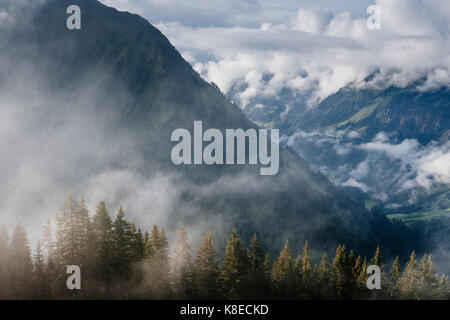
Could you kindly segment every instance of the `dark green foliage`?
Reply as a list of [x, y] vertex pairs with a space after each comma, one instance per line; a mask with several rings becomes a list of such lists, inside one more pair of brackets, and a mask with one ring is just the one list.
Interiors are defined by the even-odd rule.
[[170, 276], [170, 263], [168, 253], [168, 244], [164, 229], [159, 230], [155, 224], [146, 245], [146, 250], [147, 252], [146, 257], [143, 263], [144, 273], [144, 282], [145, 280], [144, 292], [145, 296], [151, 298], [163, 299], [171, 297]]
[[14, 229], [9, 247], [8, 262], [8, 298], [13, 299], [27, 299], [32, 297], [33, 267], [29, 245], [25, 231], [22, 226], [19, 225]]
[[248, 291], [248, 261], [246, 251], [243, 247], [236, 230], [233, 230], [230, 241], [228, 240], [223, 261], [222, 271], [219, 278], [222, 296], [226, 299], [235, 300], [246, 298], [246, 288]]
[[213, 244], [211, 233], [207, 233], [202, 242], [199, 249], [198, 249], [194, 263], [194, 279], [195, 297], [199, 299], [213, 299], [218, 297], [218, 289], [217, 284], [220, 271], [219, 270], [218, 261], [216, 255], [216, 251]]
[[106, 283], [110, 282], [112, 279], [112, 270], [111, 266], [112, 260], [113, 236], [113, 224], [106, 207], [105, 202], [101, 201], [98, 206], [92, 221], [92, 230], [93, 262], [93, 266], [92, 270], [94, 278]]
[[0, 299], [4, 299], [7, 298], [8, 288], [8, 274], [9, 268], [8, 264], [9, 248], [8, 249], [9, 243], [9, 236], [6, 230], [3, 226], [0, 226]]
[[[253, 299], [260, 299], [265, 297], [267, 293], [270, 289], [270, 265], [269, 256], [264, 257], [264, 254], [256, 235], [254, 235], [251, 242], [250, 246], [248, 250], [248, 273], [247, 294], [246, 298]], [[252, 290], [248, 290], [249, 287]]]
[[271, 276], [273, 293], [273, 297], [280, 299], [287, 299], [295, 297], [295, 279], [293, 262], [291, 250], [288, 240], [285, 245], [279, 256], [273, 265]]
[[[385, 275], [383, 257], [380, 247], [376, 248], [375, 253], [370, 262], [352, 250], [347, 253], [346, 245], [338, 245], [331, 265], [326, 254], [317, 260], [307, 240], [302, 251], [294, 263], [291, 246], [288, 240], [272, 266], [269, 256], [265, 255], [255, 234], [248, 248], [244, 246], [236, 230], [233, 230], [226, 246], [221, 267], [212, 239], [211, 233], [207, 233], [193, 258], [185, 228], [179, 229], [172, 257], [168, 253], [169, 244], [163, 228], [153, 227], [150, 233], [144, 233], [125, 218], [125, 213], [121, 207], [114, 222], [110, 219], [105, 203], [100, 201], [94, 216], [89, 218], [86, 207], [69, 196], [62, 214], [57, 217], [57, 238], [54, 245], [50, 221], [44, 226], [43, 240], [37, 242], [36, 250], [31, 253], [25, 231], [20, 225], [15, 228], [10, 239], [5, 229], [0, 226], [0, 297], [6, 299], [112, 299], [220, 299], [430, 299], [450, 299], [450, 289], [447, 277], [438, 275], [434, 267], [431, 255], [426, 255], [418, 262], [414, 251], [403, 271], [397, 256], [389, 272]], [[61, 262], [65, 259], [82, 268], [82, 290], [69, 291], [66, 286], [67, 273]], [[370, 263], [379, 266], [382, 272], [380, 290], [369, 290], [366, 283], [368, 276], [366, 272]], [[88, 238], [88, 255], [85, 247], [81, 245]], [[78, 226], [72, 227], [77, 220]]]

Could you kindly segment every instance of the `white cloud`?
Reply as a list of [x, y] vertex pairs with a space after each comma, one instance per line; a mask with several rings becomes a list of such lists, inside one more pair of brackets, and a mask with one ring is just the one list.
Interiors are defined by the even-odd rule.
[[[382, 23], [382, 30], [367, 30], [365, 18], [353, 16], [350, 12], [333, 13], [327, 9], [313, 8], [299, 8], [296, 15], [285, 21], [268, 20], [255, 25], [234, 25], [222, 27], [186, 27], [179, 23], [171, 23], [163, 22], [157, 25], [169, 38], [181, 52], [187, 52], [189, 60], [206, 80], [215, 82], [224, 91], [245, 106], [252, 101], [258, 103], [258, 97], [271, 95], [276, 98], [282, 88], [292, 88], [295, 92], [309, 97], [309, 104], [313, 105], [341, 88], [350, 84], [356, 85], [387, 86], [392, 85], [405, 86], [425, 77], [428, 79], [419, 89], [431, 89], [444, 85], [449, 85], [450, 55], [448, 20], [450, 16], [447, 4], [441, 1], [401, 0], [397, 1], [377, 0], [377, 5], [381, 7]], [[274, 76], [272, 82], [260, 84], [259, 88], [253, 87], [241, 86], [249, 73], [270, 74]], [[368, 83], [363, 83], [364, 78], [378, 70], [377, 75]]]
[[310, 8], [304, 9], [302, 8], [298, 10], [297, 16], [292, 29], [309, 33], [316, 35], [321, 34], [332, 18], [332, 12], [328, 9], [314, 8]]
[[350, 178], [350, 179], [340, 185], [345, 186], [355, 187], [360, 189], [364, 192], [369, 192], [371, 189], [366, 184], [359, 182], [353, 178]]

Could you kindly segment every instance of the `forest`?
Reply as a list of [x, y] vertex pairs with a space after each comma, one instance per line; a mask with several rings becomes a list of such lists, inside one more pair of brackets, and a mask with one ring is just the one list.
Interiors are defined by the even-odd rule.
[[[287, 240], [278, 257], [272, 259], [266, 255], [256, 235], [251, 240], [249, 247], [245, 247], [236, 230], [233, 230], [222, 255], [216, 251], [211, 232], [206, 234], [197, 250], [191, 250], [187, 232], [183, 227], [179, 229], [176, 241], [171, 252], [165, 230], [155, 225], [150, 232], [144, 231], [126, 218], [122, 207], [113, 219], [108, 212], [105, 202], [101, 200], [92, 216], [83, 200], [78, 201], [69, 193], [60, 214], [56, 216], [55, 221], [48, 221], [34, 250], [31, 250], [26, 231], [18, 224], [10, 235], [4, 227], [0, 227], [0, 299], [223, 299], [227, 300], [262, 299], [315, 299], [450, 299], [450, 287], [446, 275], [438, 275], [434, 268], [431, 254], [418, 257], [412, 252], [406, 264], [402, 266], [398, 256], [391, 265], [386, 265], [379, 247], [375, 251], [373, 257], [362, 257], [342, 244], [337, 246], [334, 257], [328, 257], [325, 253], [316, 264], [309, 245], [306, 241], [302, 252], [296, 257]], [[69, 290], [66, 285], [68, 265], [78, 265], [81, 270], [81, 290]], [[369, 290], [366, 285], [368, 275], [366, 271], [369, 265], [378, 265], [381, 270], [381, 290]]]

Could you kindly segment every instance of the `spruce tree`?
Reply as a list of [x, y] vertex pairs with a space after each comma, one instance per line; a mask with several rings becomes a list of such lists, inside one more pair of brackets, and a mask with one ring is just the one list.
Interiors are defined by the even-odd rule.
[[90, 256], [89, 247], [90, 220], [88, 211], [83, 200], [79, 203], [73, 198], [72, 194], [68, 194], [61, 213], [57, 218], [57, 240], [56, 245], [57, 261], [60, 266], [71, 265], [76, 265], [85, 267]]
[[404, 271], [400, 279], [399, 286], [401, 297], [403, 299], [418, 299], [417, 289], [420, 285], [419, 278], [420, 273], [419, 272], [419, 267], [416, 259], [415, 252], [413, 251], [408, 262]]
[[146, 290], [145, 289], [147, 295], [152, 298], [161, 299], [169, 298], [171, 296], [170, 277], [170, 263], [168, 255], [168, 244], [163, 227], [160, 232], [157, 226], [155, 225], [152, 230], [151, 234], [146, 245], [147, 249], [148, 255], [144, 264], [144, 273], [148, 284]]
[[8, 265], [9, 251], [8, 246], [9, 248], [9, 236], [6, 230], [3, 226], [0, 226], [0, 299], [6, 299], [8, 296], [8, 279], [10, 278]]
[[417, 289], [419, 299], [426, 300], [434, 299], [440, 295], [439, 277], [435, 271], [431, 255], [424, 255], [421, 261], [421, 265], [419, 267], [419, 286]]
[[43, 231], [43, 239], [41, 243], [43, 248], [44, 261], [47, 265], [48, 268], [53, 269], [53, 268], [55, 261], [55, 244], [54, 242], [52, 228], [50, 220], [48, 220], [46, 225], [44, 226]]
[[326, 253], [324, 253], [319, 264], [317, 279], [317, 286], [314, 298], [319, 299], [330, 299], [332, 298], [331, 291], [331, 281], [329, 271], [329, 264], [328, 257]]
[[219, 268], [211, 233], [207, 233], [204, 238], [196, 255], [194, 263], [194, 279], [195, 297], [199, 299], [214, 299], [218, 297], [217, 286], [219, 272]]
[[[248, 250], [248, 269], [247, 298], [252, 299], [261, 299], [265, 297], [269, 289], [270, 283], [265, 264], [265, 258], [261, 246], [255, 233], [252, 239], [250, 246]], [[268, 261], [268, 266], [270, 270], [270, 265]]]
[[399, 287], [400, 283], [401, 271], [400, 261], [398, 256], [397, 255], [390, 270], [390, 275], [388, 289], [388, 293], [390, 298], [393, 299], [399, 299], [400, 297], [400, 291]]
[[95, 214], [92, 221], [92, 226], [93, 242], [91, 247], [93, 251], [93, 276], [95, 279], [104, 283], [108, 283], [112, 281], [112, 270], [111, 266], [113, 262], [112, 246], [113, 242], [113, 224], [108, 212], [104, 201], [101, 201], [97, 207]]
[[131, 243], [132, 261], [134, 262], [138, 262], [143, 260], [145, 256], [145, 242], [144, 237], [142, 233], [141, 228], [136, 229], [134, 223], [130, 223], [130, 226], [129, 231], [131, 235]]
[[301, 267], [300, 296], [301, 299], [309, 299], [313, 284], [313, 276], [314, 278], [312, 263], [312, 259], [309, 247], [308, 240], [305, 243], [301, 260]]
[[223, 263], [222, 271], [220, 275], [220, 280], [222, 296], [226, 299], [236, 300], [245, 298], [245, 293], [244, 291], [247, 283], [248, 273], [248, 267], [246, 251], [243, 247], [240, 239], [236, 230], [233, 230], [231, 234], [231, 239], [227, 241]]
[[278, 258], [274, 263], [271, 276], [273, 292], [275, 298], [280, 299], [295, 299], [295, 280], [292, 257], [291, 249], [287, 240], [285, 245]]
[[339, 299], [347, 299], [351, 292], [351, 269], [348, 262], [345, 245], [339, 245], [336, 250], [336, 254], [333, 260], [331, 273], [333, 284], [335, 289], [336, 297]]
[[33, 297], [36, 299], [49, 299], [53, 296], [51, 294], [51, 289], [49, 284], [50, 280], [47, 273], [47, 269], [44, 261], [44, 257], [40, 241], [38, 241], [34, 257], [33, 272], [33, 282], [34, 286], [33, 291]]
[[190, 247], [188, 241], [188, 237], [187, 233], [183, 227], [181, 227], [178, 232], [178, 235], [175, 246], [173, 262], [173, 280], [175, 297], [178, 299], [186, 299], [192, 297], [193, 293], [193, 270], [191, 252]]
[[121, 281], [126, 280], [130, 280], [131, 276], [132, 268], [132, 237], [134, 236], [130, 231], [130, 226], [129, 222], [125, 218], [125, 213], [122, 207], [120, 207], [117, 215], [115, 220], [113, 224], [112, 241], [112, 270], [113, 276], [116, 280]]
[[32, 287], [29, 287], [33, 280], [33, 268], [29, 244], [25, 230], [21, 225], [17, 225], [12, 235], [9, 250], [9, 285], [9, 297], [12, 299], [26, 299], [32, 297]]

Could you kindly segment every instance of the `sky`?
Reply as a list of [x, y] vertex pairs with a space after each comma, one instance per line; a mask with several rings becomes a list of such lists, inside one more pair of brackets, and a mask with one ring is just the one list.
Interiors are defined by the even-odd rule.
[[[449, 84], [450, 56], [449, 27], [450, 7], [447, 0], [429, 0], [325, 1], [277, 1], [275, 6], [268, 1], [244, 0], [217, 1], [213, 0], [101, 0], [107, 5], [140, 14], [161, 30], [205, 80], [215, 82], [225, 94], [234, 93], [232, 97], [243, 108], [260, 97], [277, 97], [283, 88], [291, 88], [295, 94], [306, 96], [311, 107], [348, 84], [377, 86], [382, 78], [384, 84], [406, 85], [425, 76], [427, 80], [420, 85], [423, 90]], [[5, 174], [20, 173], [9, 179], [10, 183], [0, 186], [4, 208], [13, 208], [18, 203], [26, 207], [36, 199], [36, 190], [47, 193], [49, 189], [56, 195], [50, 204], [42, 203], [44, 207], [59, 208], [61, 200], [61, 179], [72, 180], [63, 169], [65, 164], [61, 161], [54, 164], [61, 154], [71, 154], [64, 143], [65, 139], [88, 142], [81, 151], [81, 159], [70, 159], [75, 167], [94, 150], [107, 143], [100, 126], [82, 115], [70, 121], [57, 135], [49, 129], [33, 128], [17, 112], [17, 104], [29, 105], [28, 99], [36, 102], [32, 76], [27, 69], [23, 72], [15, 75], [22, 83], [21, 89], [30, 88], [15, 95], [12, 90], [10, 101], [4, 97], [0, 120], [0, 144], [4, 153], [11, 156], [0, 159], [0, 166]], [[95, 186], [112, 177], [126, 185], [137, 199], [144, 199], [155, 186], [168, 186], [160, 189], [170, 189], [171, 181], [164, 178], [143, 182], [131, 172], [114, 172], [92, 177], [87, 183], [93, 186], [91, 194], [93, 199], [102, 198], [104, 194], [115, 194], [112, 189], [98, 190]], [[425, 175], [438, 169], [441, 178], [450, 181], [448, 150], [433, 149], [422, 156], [408, 158], [422, 168]], [[418, 147], [413, 141], [401, 142], [398, 147], [379, 137], [363, 147], [369, 150], [380, 150], [392, 156], [405, 158], [405, 152], [417, 154]], [[382, 30], [369, 30], [366, 26], [366, 7], [374, 2], [381, 7]], [[112, 158], [121, 151], [123, 144], [117, 141], [104, 158]], [[0, 27], [11, 24], [11, 15], [0, 9]], [[157, 197], [158, 211], [171, 204], [171, 198]], [[376, 70], [380, 73], [369, 83], [364, 83], [364, 79]], [[20, 132], [26, 138], [11, 145], [10, 137], [18, 137]], [[20, 193], [12, 194], [17, 189], [30, 196], [24, 202]], [[47, 142], [48, 150], [39, 148], [43, 141]], [[19, 210], [22, 215], [34, 216], [25, 210]], [[358, 184], [359, 170], [353, 177]], [[55, 210], [48, 210], [48, 217], [53, 216]], [[150, 211], [145, 207], [136, 211]], [[98, 101], [86, 96], [87, 101]], [[16, 4], [21, 1], [5, 1]], [[397, 148], [407, 151], [398, 153]], [[79, 130], [80, 123], [86, 126]], [[91, 139], [93, 134], [99, 139]]]
[[[433, 90], [442, 86], [450, 86], [450, 51], [449, 30], [450, 6], [447, 0], [315, 0], [285, 0], [281, 1], [255, 0], [232, 0], [226, 1], [204, 0], [101, 0], [105, 4], [142, 15], [159, 29], [203, 78], [218, 85], [220, 89], [242, 108], [258, 105], [263, 101], [280, 101], [284, 89], [290, 89], [293, 95], [290, 101], [296, 101], [300, 97], [307, 101], [308, 107], [313, 108], [324, 99], [346, 86], [383, 88], [392, 85], [403, 87], [415, 84], [418, 90]], [[417, 168], [417, 176], [413, 182], [406, 180], [405, 187], [419, 186], [428, 187], [426, 176], [432, 175], [439, 181], [450, 183], [449, 146], [419, 146], [416, 140], [399, 141], [395, 146], [389, 141], [381, 139], [386, 134], [382, 132], [373, 141], [356, 147], [375, 154], [375, 160], [382, 153]], [[371, 5], [379, 6], [381, 16], [381, 30], [370, 30], [367, 26], [367, 8]], [[367, 189], [362, 183], [360, 171], [350, 167], [351, 180], [343, 182]], [[282, 116], [289, 116], [289, 104]], [[367, 77], [375, 72], [376, 76], [367, 81]], [[337, 149], [343, 149], [338, 140]], [[367, 161], [359, 167], [368, 166]]]
[[[379, 77], [374, 79], [370, 85], [375, 86], [380, 84], [380, 78], [385, 85], [405, 86], [419, 79], [428, 78], [421, 89], [428, 89], [450, 84], [449, 68], [450, 64], [449, 26], [450, 8], [446, 0], [376, 0], [372, 1], [312, 0], [295, 1], [239, 0], [220, 1], [210, 0], [193, 0], [188, 2], [180, 0], [101, 0], [104, 4], [142, 15], [163, 32], [181, 53], [207, 81], [216, 83], [224, 93], [231, 95], [233, 88], [244, 87], [231, 97], [243, 108], [255, 98], [263, 96], [275, 96], [284, 88], [289, 88], [302, 95], [307, 95], [309, 103], [312, 107], [341, 88], [350, 84], [361, 84], [366, 77], [376, 71], [380, 72]], [[381, 30], [369, 30], [365, 24], [369, 15], [366, 11], [369, 5], [377, 5], [381, 11]], [[270, 81], [264, 81], [264, 76], [270, 74]]]

